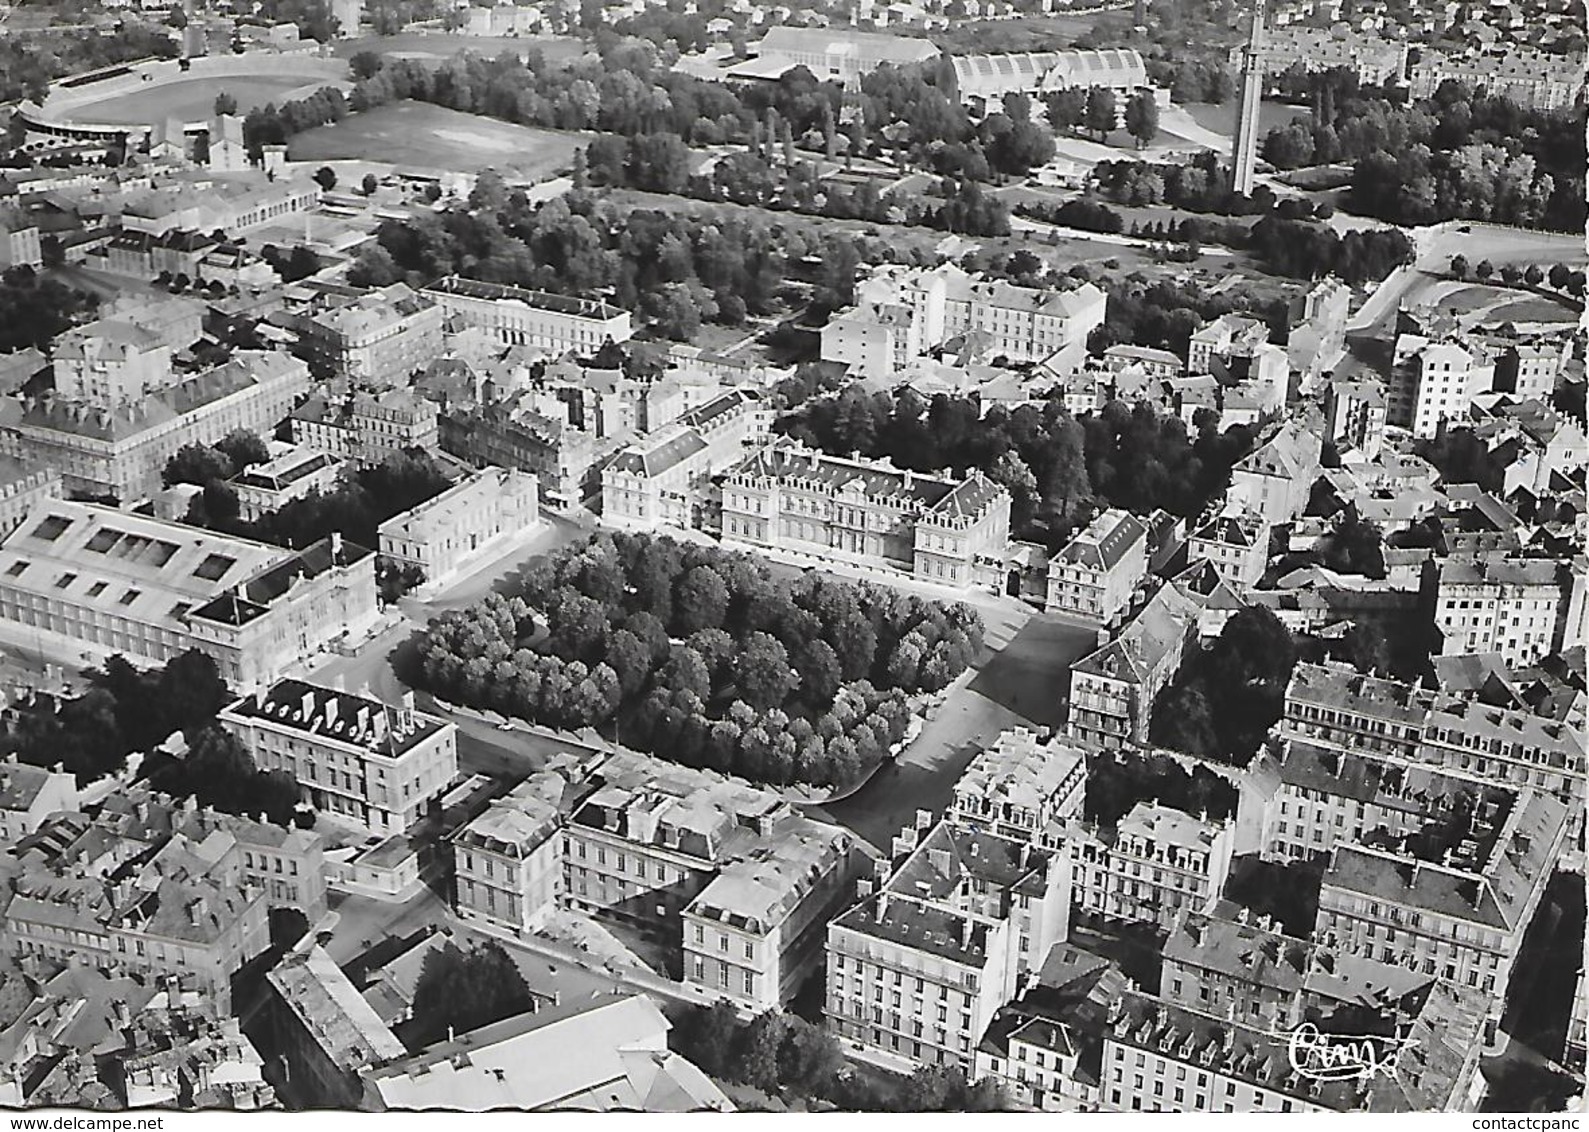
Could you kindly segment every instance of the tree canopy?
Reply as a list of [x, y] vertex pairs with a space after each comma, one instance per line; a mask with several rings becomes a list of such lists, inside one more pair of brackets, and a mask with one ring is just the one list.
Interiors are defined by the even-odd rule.
[[[980, 617], [965, 605], [943, 605], [871, 584], [840, 582], [815, 573], [777, 582], [767, 568], [748, 556], [648, 535], [602, 535], [539, 561], [523, 576], [521, 596], [494, 596], [438, 620], [420, 643], [416, 681], [440, 695], [566, 728], [615, 724], [624, 744], [681, 762], [734, 773], [760, 782], [836, 784], [851, 781], [904, 737], [910, 716], [908, 694], [942, 689], [974, 659], [983, 638]], [[534, 649], [525, 646], [542, 619], [547, 632]]]
[[534, 1003], [528, 986], [515, 963], [499, 942], [485, 941], [465, 950], [451, 941], [429, 951], [424, 958], [414, 992], [412, 1016], [401, 1028], [403, 1041], [414, 1051], [530, 1010]]

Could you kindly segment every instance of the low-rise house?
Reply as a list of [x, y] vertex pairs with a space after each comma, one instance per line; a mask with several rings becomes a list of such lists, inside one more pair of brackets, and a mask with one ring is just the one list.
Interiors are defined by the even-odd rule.
[[14, 752], [0, 766], [0, 841], [11, 845], [24, 836], [34, 832], [55, 812], [76, 810], [79, 796], [75, 775], [65, 772], [59, 767], [48, 769], [19, 762]]

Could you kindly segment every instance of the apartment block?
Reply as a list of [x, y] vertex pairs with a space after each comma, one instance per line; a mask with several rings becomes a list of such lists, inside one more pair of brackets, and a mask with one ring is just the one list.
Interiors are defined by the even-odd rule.
[[0, 224], [0, 268], [27, 266], [38, 268], [43, 266], [42, 244], [38, 227]]
[[1280, 735], [1297, 743], [1408, 766], [1428, 766], [1471, 781], [1548, 792], [1568, 805], [1570, 837], [1581, 831], [1589, 764], [1581, 731], [1563, 721], [1520, 708], [1495, 706], [1467, 696], [1436, 693], [1400, 682], [1357, 674], [1350, 666], [1299, 664], [1293, 672], [1279, 729]]
[[1401, 1015], [1417, 1015], [1419, 1002], [1434, 979], [1403, 967], [1347, 953], [1338, 954], [1312, 940], [1286, 936], [1276, 925], [1241, 908], [1228, 908], [1182, 914], [1165, 939], [1159, 995], [1169, 1003], [1211, 1015], [1235, 1018], [1259, 1030], [1286, 1031], [1348, 1005], [1362, 1004]]
[[1112, 624], [1127, 611], [1135, 591], [1147, 573], [1147, 531], [1143, 524], [1127, 512], [1111, 508], [1099, 514], [1049, 561], [1045, 610], [1077, 616], [1101, 624]]
[[[1449, 826], [1475, 805], [1511, 806], [1511, 793], [1501, 788], [1446, 774], [1431, 766], [1382, 761], [1292, 741], [1281, 754], [1278, 787], [1263, 806], [1264, 854], [1292, 860], [1325, 857], [1339, 844], [1369, 843], [1379, 839], [1416, 837], [1429, 825]], [[1249, 792], [1244, 800], [1257, 798]]]
[[442, 354], [443, 307], [432, 295], [414, 292], [404, 284], [399, 283], [376, 289], [298, 319], [299, 346], [316, 376], [381, 388], [405, 387], [411, 374]]
[[526, 535], [541, 525], [536, 477], [512, 468], [492, 467], [471, 474], [438, 495], [382, 523], [379, 528], [379, 553], [387, 560], [420, 568], [427, 581], [437, 581], [457, 575], [489, 548], [502, 546], [510, 537]]
[[1067, 726], [1077, 740], [1111, 748], [1146, 743], [1153, 704], [1158, 695], [1172, 680], [1188, 645], [1196, 639], [1199, 605], [1173, 586], [1163, 585], [1114, 638], [1072, 664]]
[[376, 834], [402, 834], [414, 826], [458, 777], [456, 725], [415, 710], [409, 697], [396, 709], [371, 699], [289, 678], [238, 700], [221, 711], [216, 718], [249, 746], [260, 769], [285, 771], [298, 781], [307, 801], [330, 818]]
[[1340, 845], [1334, 850], [1321, 885], [1315, 934], [1326, 946], [1404, 966], [1480, 991], [1491, 999], [1486, 1041], [1493, 1038], [1518, 952], [1564, 842], [1567, 807], [1555, 798], [1525, 790], [1504, 813], [1492, 802], [1479, 802], [1456, 833], [1462, 840], [1437, 857], [1413, 838], [1382, 845]]
[[1262, 579], [1268, 565], [1271, 528], [1263, 518], [1249, 513], [1227, 511], [1198, 528], [1187, 540], [1189, 562], [1206, 561], [1212, 565], [1219, 577], [1239, 593], [1257, 586]]
[[876, 269], [856, 287], [856, 306], [833, 320], [822, 336], [822, 360], [847, 363], [855, 376], [882, 377], [897, 372], [925, 354], [952, 341], [962, 342], [964, 350], [1014, 362], [1045, 361], [1058, 355], [1080, 366], [1089, 333], [1104, 321], [1108, 296], [1090, 282], [1065, 292], [1023, 287], [1001, 281], [987, 281], [948, 264], [929, 270], [890, 266]]
[[1288, 420], [1266, 438], [1263, 443], [1234, 466], [1226, 499], [1227, 509], [1243, 510], [1261, 517], [1273, 526], [1288, 524], [1301, 517], [1320, 469], [1323, 436], [1315, 422], [1307, 419]]
[[31, 465], [57, 468], [68, 492], [113, 496], [125, 503], [143, 499], [161, 490], [161, 474], [169, 458], [184, 445], [214, 443], [237, 429], [268, 436], [309, 386], [308, 370], [302, 361], [282, 354], [238, 350], [229, 362], [116, 406], [61, 397], [28, 400], [0, 429], [0, 450]]
[[1395, 341], [1387, 399], [1387, 419], [1390, 424], [1410, 430], [1416, 438], [1436, 437], [1442, 421], [1459, 421], [1469, 417], [1475, 398], [1495, 386], [1496, 364], [1477, 343], [1427, 337], [1403, 333]]
[[225, 1009], [230, 1009], [232, 975], [269, 946], [266, 897], [261, 889], [230, 889], [205, 876], [164, 875], [151, 865], [137, 883], [81, 874], [59, 875], [43, 867], [27, 868], [14, 880], [15, 896], [3, 914], [4, 939], [13, 956], [34, 956], [66, 963], [81, 962], [118, 974], [145, 978], [171, 977], [184, 987], [200, 990]]
[[1331, 275], [1315, 284], [1293, 305], [1291, 325], [1287, 336], [1286, 353], [1289, 368], [1302, 374], [1302, 389], [1307, 392], [1320, 377], [1330, 372], [1345, 350], [1345, 332], [1350, 310], [1352, 288]]
[[212, 657], [229, 684], [247, 686], [270, 681], [283, 670], [353, 632], [362, 632], [376, 618], [372, 553], [335, 535], [298, 552], [95, 505], [55, 499], [41, 506], [0, 545], [0, 619], [52, 635], [70, 649], [122, 654], [139, 663], [158, 665], [194, 647]]
[[1110, 1005], [1132, 984], [1114, 962], [1064, 943], [1053, 946], [1036, 980], [1018, 1000], [1001, 1009], [984, 1032], [976, 1053], [973, 1080], [994, 1079], [1007, 1099], [1018, 1105], [1046, 1112], [1097, 1112], [1101, 1106], [1102, 1032]]
[[1439, 656], [1498, 652], [1509, 667], [1520, 668], [1566, 645], [1560, 634], [1571, 583], [1568, 566], [1554, 559], [1513, 559], [1486, 556], [1433, 559], [1426, 567], [1425, 592], [1440, 639]]
[[946, 1065], [974, 1069], [976, 1044], [999, 1008], [1018, 995], [1027, 973], [1040, 967], [1051, 945], [1067, 936], [1070, 901], [1069, 874], [1060, 854], [1044, 852], [1027, 843], [942, 822], [928, 829], [908, 829], [895, 844], [905, 854], [875, 891], [863, 880], [861, 902], [833, 920], [827, 929], [826, 1016], [829, 1027], [844, 1042], [923, 1066]]
[[519, 469], [534, 474], [543, 500], [554, 508], [576, 505], [601, 491], [594, 472], [604, 458], [618, 448], [618, 443], [547, 416], [527, 406], [527, 398], [521, 397], [446, 414], [439, 421], [439, 441], [443, 450], [477, 466], [494, 465]]
[[49, 500], [64, 498], [65, 492], [60, 474], [49, 467], [30, 466], [15, 457], [0, 455], [0, 540], [10, 534], [41, 504]]
[[1269, 333], [1267, 326], [1258, 320], [1232, 314], [1224, 314], [1212, 320], [1190, 335], [1186, 373], [1192, 374], [1210, 374], [1215, 358], [1239, 356], [1244, 357], [1251, 356], [1256, 349], [1268, 343]]
[[612, 755], [590, 778], [594, 788], [573, 807], [564, 827], [562, 901], [571, 909], [598, 917], [660, 945], [686, 981], [755, 1010], [791, 992], [820, 957], [820, 946], [812, 941], [837, 905], [849, 896], [856, 863], [854, 840], [836, 827], [802, 817], [779, 796], [743, 782], [626, 753]]
[[62, 333], [52, 343], [56, 396], [107, 406], [136, 401], [173, 383], [170, 346], [155, 334], [132, 323], [102, 319]]
[[1430, 98], [1446, 80], [1459, 82], [1471, 89], [1483, 87], [1490, 95], [1509, 98], [1520, 106], [1547, 111], [1565, 109], [1572, 106], [1582, 88], [1582, 57], [1565, 54], [1552, 54], [1511, 44], [1506, 44], [1457, 55], [1431, 49], [1421, 51], [1420, 60], [1407, 69], [1413, 98]]
[[1325, 407], [1328, 435], [1340, 452], [1356, 452], [1363, 460], [1371, 462], [1378, 459], [1383, 447], [1388, 416], [1388, 403], [1385, 383], [1375, 378], [1339, 378], [1331, 381], [1326, 393]]
[[359, 1108], [366, 1095], [365, 1071], [373, 1066], [398, 1062], [408, 1056], [408, 1051], [323, 948], [317, 945], [290, 953], [265, 975], [272, 992], [262, 1010], [262, 1027], [270, 1036], [270, 1046], [278, 1052], [285, 1079], [281, 1092], [285, 1101], [303, 1107]]
[[1117, 824], [1114, 841], [1107, 858], [1102, 909], [1109, 918], [1156, 924], [1168, 929], [1183, 912], [1202, 910], [1221, 893], [1228, 875], [1235, 833], [1229, 822], [1215, 823], [1157, 803], [1140, 802]]
[[19, 762], [13, 752], [0, 765], [0, 842], [12, 844], [38, 829], [49, 816], [57, 812], [76, 809], [79, 795], [75, 775]]
[[564, 871], [561, 830], [563, 815], [561, 804], [570, 784], [560, 773], [543, 771], [532, 776], [503, 799], [495, 800], [486, 812], [460, 829], [452, 838], [457, 912], [464, 919], [481, 919], [513, 932], [534, 931], [558, 905]]
[[1306, 1077], [1292, 1070], [1285, 1040], [1255, 1026], [1175, 1005], [1151, 995], [1130, 989], [1110, 1009], [1103, 1044], [1101, 1091], [1104, 1111], [1269, 1113], [1345, 1112], [1361, 1110], [1370, 1106], [1370, 1086], [1365, 1080]]
[[1051, 849], [1058, 848], [1063, 823], [1080, 817], [1085, 789], [1086, 763], [1084, 751], [1060, 735], [1044, 739], [1026, 728], [1017, 728], [1001, 733], [992, 745], [978, 752], [957, 781], [945, 820], [965, 829], [984, 829], [999, 836]]
[[685, 529], [698, 526], [704, 486], [713, 477], [744, 461], [748, 448], [764, 440], [769, 416], [755, 390], [733, 390], [724, 393], [621, 449], [601, 470], [603, 519], [625, 526], [647, 528], [665, 525]]
[[828, 921], [849, 899], [853, 891], [853, 838], [837, 827], [814, 823], [790, 828], [761, 848], [727, 864], [687, 906], [682, 915], [684, 984], [725, 1000], [753, 1014], [778, 1008], [794, 996], [803, 980], [821, 962]]
[[867, 569], [908, 572], [918, 579], [955, 587], [970, 586], [978, 556], [1001, 556], [1009, 538], [1009, 494], [977, 471], [959, 482], [899, 469], [888, 462], [840, 459], [783, 439], [763, 449], [725, 477], [722, 487], [722, 541], [727, 545], [755, 549], [768, 548], [796, 557], [844, 561]]
[[316, 393], [292, 411], [290, 421], [293, 442], [365, 466], [380, 464], [387, 456], [412, 448], [434, 451], [439, 445], [438, 406], [406, 389], [395, 389], [380, 393], [357, 391], [338, 401]]
[[426, 288], [423, 293], [437, 303], [448, 318], [455, 316], [494, 333], [503, 344], [537, 346], [559, 354], [576, 351], [583, 355], [594, 354], [605, 342], [623, 343], [632, 336], [631, 313], [604, 303], [449, 276]]
[[1522, 341], [1509, 343], [1500, 350], [1496, 360], [1495, 390], [1505, 392], [1522, 401], [1537, 399], [1548, 401], [1566, 370], [1572, 351], [1571, 339]]

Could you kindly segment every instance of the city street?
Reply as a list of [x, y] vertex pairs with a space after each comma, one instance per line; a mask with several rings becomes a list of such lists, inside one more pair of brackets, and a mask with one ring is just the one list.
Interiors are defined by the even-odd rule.
[[882, 768], [854, 794], [811, 810], [848, 827], [884, 853], [902, 826], [913, 824], [917, 809], [941, 811], [948, 801], [954, 784], [971, 760], [1004, 730], [1016, 727], [1046, 728], [1061, 723], [1070, 663], [1096, 647], [1096, 631], [1043, 615], [1033, 615], [1010, 631], [1012, 622], [1003, 620], [989, 624], [989, 646], [995, 650], [980, 668], [961, 677], [919, 735], [895, 762]]

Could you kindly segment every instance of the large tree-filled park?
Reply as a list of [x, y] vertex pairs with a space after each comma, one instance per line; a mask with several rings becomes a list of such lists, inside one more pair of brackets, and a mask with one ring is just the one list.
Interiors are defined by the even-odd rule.
[[624, 745], [692, 766], [706, 767], [769, 784], [835, 785], [853, 781], [905, 737], [911, 713], [908, 696], [943, 689], [973, 661], [982, 644], [981, 617], [966, 605], [937, 603], [873, 584], [841, 581], [813, 572], [783, 579], [749, 556], [650, 535], [602, 534], [535, 563], [516, 597], [494, 596], [435, 621], [419, 645], [418, 683], [455, 703], [496, 710], [557, 728], [615, 725]]

